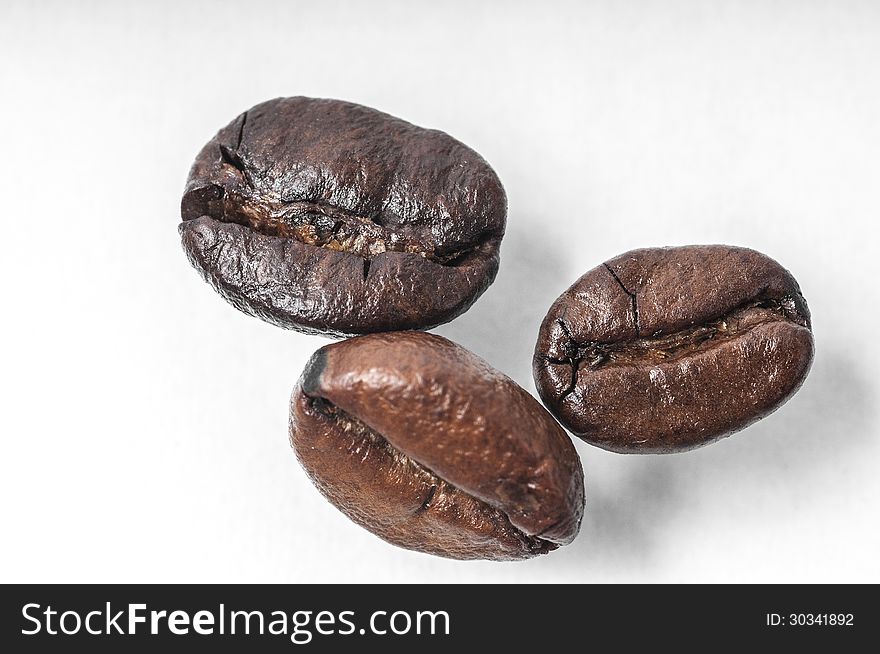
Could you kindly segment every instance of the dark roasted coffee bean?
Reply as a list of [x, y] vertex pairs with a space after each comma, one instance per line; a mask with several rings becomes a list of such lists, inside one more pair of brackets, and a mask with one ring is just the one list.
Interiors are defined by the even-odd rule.
[[389, 542], [402, 547], [458, 559], [514, 560], [543, 554], [575, 539], [584, 507], [583, 472], [569, 436], [531, 395], [471, 352], [439, 336], [417, 332], [399, 332], [358, 337], [322, 348], [312, 356], [291, 398], [290, 438], [299, 460], [320, 491], [349, 518]]
[[253, 107], [224, 128], [201, 150], [191, 171], [182, 202], [181, 240], [192, 263], [220, 294], [240, 310], [280, 326], [308, 332], [340, 335], [432, 327], [463, 313], [493, 281], [499, 264], [499, 245], [505, 229], [506, 196], [497, 176], [479, 154], [442, 132], [421, 128], [373, 109], [346, 102], [298, 97], [272, 100]]
[[667, 453], [692, 449], [728, 435], [773, 412], [801, 386], [813, 359], [813, 344], [808, 307], [793, 276], [772, 259], [750, 249], [715, 245], [634, 250], [617, 257], [583, 275], [553, 304], [541, 327], [533, 362], [537, 389], [552, 413], [569, 429], [589, 443], [618, 453]]

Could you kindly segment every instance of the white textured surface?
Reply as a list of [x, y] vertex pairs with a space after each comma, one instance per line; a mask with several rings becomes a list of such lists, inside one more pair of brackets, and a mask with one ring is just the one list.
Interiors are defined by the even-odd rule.
[[[13, 581], [591, 581], [880, 581], [880, 434], [878, 428], [877, 223], [880, 218], [880, 4], [869, 2], [545, 2], [539, 11], [512, 3], [358, 3], [274, 2], [29, 3], [4, 1], [0, 7], [0, 86], [2, 90], [3, 334], [0, 582]], [[349, 99], [452, 134], [482, 153], [494, 165], [510, 196], [509, 226], [497, 282], [469, 313], [437, 331], [473, 350], [534, 392], [529, 363], [539, 322], [555, 297], [585, 270], [627, 249], [653, 245], [720, 242], [749, 246], [771, 255], [796, 274], [813, 312], [818, 351], [813, 370], [801, 392], [777, 413], [737, 436], [693, 453], [664, 457], [619, 456], [579, 445], [587, 477], [588, 511], [577, 543], [546, 557], [520, 564], [456, 563], [392, 548], [351, 523], [319, 497], [287, 447], [287, 398], [303, 364], [324, 339], [287, 333], [236, 312], [204, 285], [183, 257], [176, 230], [179, 198], [191, 159], [213, 132], [245, 108], [270, 97], [298, 94]]]

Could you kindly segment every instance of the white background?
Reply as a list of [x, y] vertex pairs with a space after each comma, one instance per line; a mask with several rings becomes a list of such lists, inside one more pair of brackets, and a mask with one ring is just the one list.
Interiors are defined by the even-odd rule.
[[[878, 439], [877, 222], [880, 217], [880, 4], [868, 2], [544, 2], [540, 3], [412, 2], [28, 3], [3, 1], [0, 10], [0, 179], [2, 183], [2, 440], [0, 581], [497, 582], [880, 581], [880, 443]], [[179, 200], [190, 163], [204, 142], [241, 111], [267, 98], [298, 94], [349, 99], [449, 133], [478, 150], [494, 166], [508, 191], [510, 211], [498, 280], [467, 314], [437, 331], [478, 353], [534, 393], [529, 363], [540, 320], [555, 297], [584, 271], [625, 250], [645, 246], [718, 242], [750, 246], [774, 257], [795, 274], [812, 309], [818, 355], [803, 389], [778, 412], [739, 435], [689, 454], [621, 457], [578, 443], [587, 478], [587, 510], [579, 540], [567, 548], [526, 563], [455, 562], [393, 548], [348, 521], [313, 489], [287, 444], [287, 401], [308, 355], [328, 340], [281, 330], [231, 309], [191, 269], [178, 243]]]

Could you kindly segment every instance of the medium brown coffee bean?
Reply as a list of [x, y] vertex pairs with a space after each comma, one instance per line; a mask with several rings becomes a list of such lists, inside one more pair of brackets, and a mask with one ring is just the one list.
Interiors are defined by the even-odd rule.
[[346, 102], [298, 97], [272, 100], [253, 107], [224, 128], [201, 150], [192, 168], [181, 205], [183, 245], [194, 267], [236, 308], [280, 326], [308, 332], [341, 335], [430, 327], [450, 320], [467, 310], [495, 279], [506, 218], [506, 195], [495, 173], [477, 153], [442, 132], [421, 128], [370, 108]]
[[545, 553], [573, 540], [579, 529], [584, 505], [583, 470], [569, 437], [536, 400], [514, 382], [465, 349], [441, 337], [419, 332], [401, 332], [357, 337], [319, 349], [310, 360], [291, 398], [290, 438], [299, 460], [320, 491], [349, 518], [387, 541], [401, 547], [458, 559], [519, 560]]
[[590, 443], [615, 452], [664, 453], [681, 451], [707, 444], [743, 428], [778, 408], [799, 388], [809, 370], [814, 352], [808, 307], [794, 278], [775, 261], [753, 250], [719, 245], [637, 249], [615, 258], [585, 274], [554, 302], [541, 327], [533, 362], [537, 390], [552, 413], [575, 434]]

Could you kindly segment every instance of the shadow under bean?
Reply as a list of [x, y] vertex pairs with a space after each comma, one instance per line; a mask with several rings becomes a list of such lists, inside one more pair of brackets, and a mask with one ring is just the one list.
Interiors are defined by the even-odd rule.
[[596, 565], [633, 570], [650, 565], [658, 549], [666, 549], [676, 537], [674, 521], [685, 516], [696, 495], [715, 487], [746, 487], [750, 496], [763, 497], [777, 519], [786, 520], [784, 506], [772, 506], [781, 488], [796, 488], [799, 502], [807, 503], [828, 492], [828, 484], [861, 456], [871, 432], [868, 426], [873, 416], [871, 379], [852, 355], [842, 350], [825, 351], [820, 342], [813, 368], [800, 392], [771, 416], [722, 441], [691, 452], [672, 455], [615, 455], [579, 445], [587, 480], [587, 506], [581, 533], [572, 546], [543, 559], [542, 564], [588, 570]]
[[[473, 351], [535, 395], [531, 371], [531, 362], [540, 324], [551, 304], [567, 286], [565, 258], [558, 245], [538, 233], [509, 231], [502, 243], [500, 270], [495, 282], [469, 311], [449, 324], [439, 327], [435, 331]], [[516, 224], [515, 216], [510, 222]]]
[[[764, 497], [771, 505], [782, 487], [796, 487], [803, 503], [828, 490], [814, 481], [825, 476], [832, 480], [838, 471], [856, 463], [871, 433], [869, 426], [873, 414], [871, 374], [852, 353], [842, 348], [832, 349], [820, 336], [814, 365], [802, 389], [775, 413], [721, 442], [690, 452], [673, 455], [621, 455], [605, 452], [574, 439], [585, 469], [587, 504], [581, 532], [574, 544], [528, 564], [551, 570], [587, 572], [600, 568], [617, 571], [647, 569], [656, 562], [659, 551], [668, 550], [678, 537], [676, 521], [685, 520], [697, 497], [714, 487], [743, 486], [752, 497]], [[523, 234], [511, 231], [502, 245], [502, 262], [496, 282], [468, 313], [435, 331], [471, 349], [536, 396], [531, 373], [531, 359], [540, 323], [553, 301], [572, 281], [567, 260], [557, 244], [534, 233]], [[784, 521], [785, 510], [773, 511]], [[587, 261], [584, 272], [595, 264]]]

